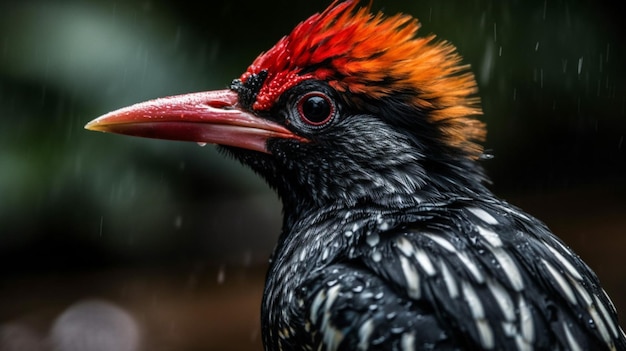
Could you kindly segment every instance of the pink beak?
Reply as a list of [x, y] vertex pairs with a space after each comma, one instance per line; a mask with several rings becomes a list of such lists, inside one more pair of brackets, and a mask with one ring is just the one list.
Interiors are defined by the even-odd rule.
[[267, 140], [271, 138], [284, 138], [305, 141], [302, 137], [298, 136], [283, 126], [242, 110], [238, 105], [238, 94], [230, 90], [220, 90], [187, 94], [157, 99], [140, 103], [108, 113], [88, 123], [85, 128], [90, 130], [161, 139], [177, 140], [216, 144], [243, 148], [268, 153], [267, 146]]

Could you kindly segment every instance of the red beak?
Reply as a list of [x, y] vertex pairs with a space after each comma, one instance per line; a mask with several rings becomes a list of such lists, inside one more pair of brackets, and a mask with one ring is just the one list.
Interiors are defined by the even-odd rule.
[[85, 128], [90, 130], [153, 138], [175, 140], [192, 141], [200, 143], [210, 143], [237, 147], [269, 153], [266, 146], [268, 138], [284, 138], [304, 141], [305, 139], [296, 135], [281, 125], [256, 116], [239, 108], [237, 93], [230, 90], [221, 90], [181, 95], [157, 99], [137, 104], [108, 113], [88, 123]]

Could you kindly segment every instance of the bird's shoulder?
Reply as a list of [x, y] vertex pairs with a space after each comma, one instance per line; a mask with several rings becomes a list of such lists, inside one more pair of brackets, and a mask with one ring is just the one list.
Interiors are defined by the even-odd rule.
[[397, 350], [425, 347], [451, 348], [460, 347], [527, 349], [558, 346], [564, 349], [624, 348], [624, 336], [618, 325], [614, 308], [590, 269], [540, 222], [505, 202], [475, 204], [465, 203], [442, 207], [434, 206], [399, 215], [378, 217], [373, 224], [359, 226], [362, 231], [356, 251], [344, 259], [315, 272], [301, 290], [310, 329], [319, 330], [318, 336], [331, 349], [341, 349], [340, 345], [372, 345], [383, 341]]

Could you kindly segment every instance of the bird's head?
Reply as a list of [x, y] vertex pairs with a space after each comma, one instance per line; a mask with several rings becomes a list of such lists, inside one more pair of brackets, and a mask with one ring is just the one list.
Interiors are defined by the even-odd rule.
[[299, 200], [315, 204], [339, 202], [350, 203], [414, 193], [425, 186], [440, 192], [455, 185], [466, 187], [481, 183], [482, 174], [475, 161], [483, 153], [479, 143], [485, 136], [484, 125], [473, 117], [481, 113], [474, 78], [450, 43], [435, 40], [435, 36], [417, 37], [418, 21], [410, 16], [401, 14], [389, 17], [371, 13], [369, 6], [358, 8], [358, 1], [335, 1], [330, 7], [299, 24], [273, 47], [259, 56], [239, 79], [235, 79], [229, 89], [164, 98], [141, 103], [109, 113], [87, 124], [86, 129], [149, 137], [219, 144], [266, 178], [286, 202], [296, 194]]

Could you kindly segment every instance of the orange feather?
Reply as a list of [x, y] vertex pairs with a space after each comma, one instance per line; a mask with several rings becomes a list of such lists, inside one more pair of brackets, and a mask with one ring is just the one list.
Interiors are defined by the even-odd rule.
[[338, 91], [360, 94], [377, 99], [400, 92], [415, 91], [414, 95], [406, 102], [427, 113], [432, 123], [440, 124], [445, 141], [452, 146], [463, 149], [472, 157], [479, 157], [483, 148], [475, 142], [484, 141], [486, 133], [484, 124], [472, 117], [482, 113], [476, 93], [478, 89], [473, 75], [468, 69], [468, 65], [463, 65], [455, 47], [444, 41], [435, 41], [435, 36], [416, 37], [420, 25], [418, 20], [408, 15], [402, 14], [386, 17], [382, 13], [372, 14], [369, 5], [356, 10], [358, 1], [335, 1], [325, 10], [298, 24], [290, 34], [284, 37], [272, 48], [258, 57], [241, 77], [242, 82], [252, 75], [265, 70], [268, 74], [252, 107], [257, 110], [269, 110], [281, 94], [290, 88], [307, 79], [325, 80]]

